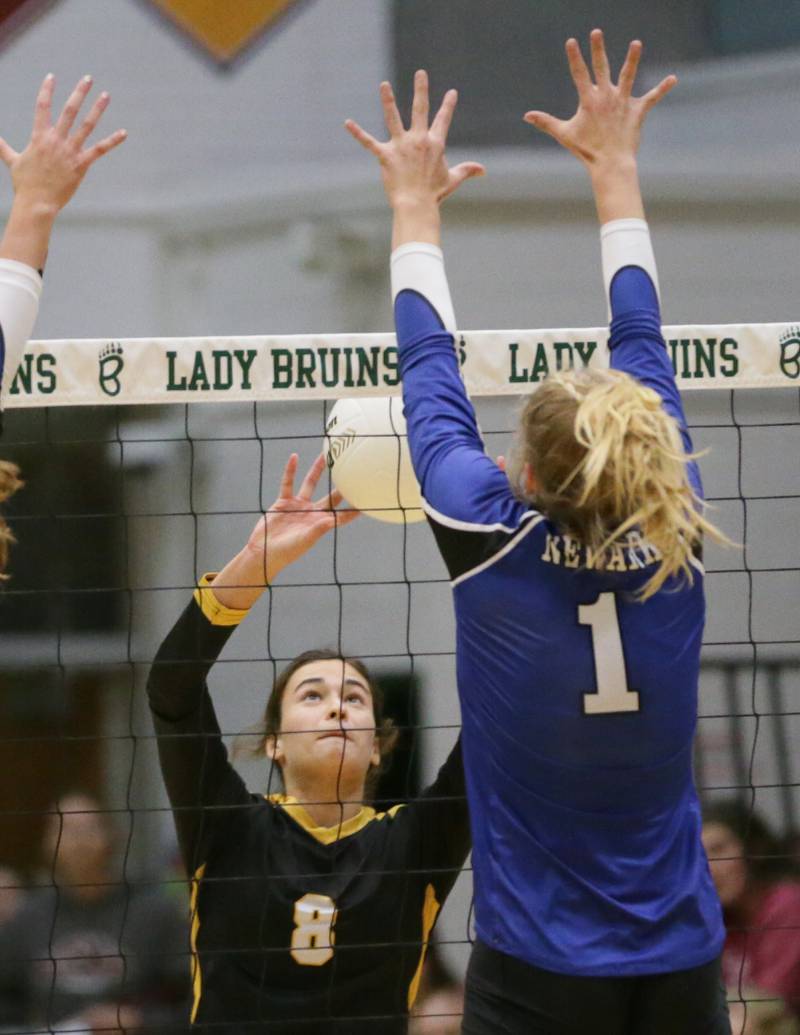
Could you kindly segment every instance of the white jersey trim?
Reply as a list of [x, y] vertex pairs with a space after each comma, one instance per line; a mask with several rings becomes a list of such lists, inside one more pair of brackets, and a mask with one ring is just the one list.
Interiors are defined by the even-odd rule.
[[0, 259], [0, 325], [2, 329], [5, 351], [0, 376], [0, 401], [5, 400], [32, 331], [37, 316], [42, 288], [42, 278], [36, 270], [26, 264], [10, 259]]
[[423, 296], [433, 307], [439, 316], [446, 330], [455, 335], [456, 331], [456, 323], [454, 310], [445, 271], [443, 251], [435, 245], [421, 242], [412, 242], [402, 245], [394, 250], [391, 256], [391, 279], [392, 297], [393, 303], [402, 290], [411, 290]]
[[486, 524], [464, 521], [447, 516], [438, 511], [422, 497], [422, 508], [424, 512], [438, 523], [446, 527], [461, 531], [474, 532], [482, 532], [501, 531], [513, 534], [519, 529], [521, 525], [531, 517], [543, 518], [539, 512], [531, 509], [522, 517], [516, 526], [510, 527], [500, 522]]
[[530, 512], [534, 519], [518, 531], [516, 535], [490, 558], [451, 581], [451, 587], [455, 588], [462, 582], [484, 571], [499, 561], [507, 554], [540, 523], [545, 520], [544, 515], [534, 512]]
[[656, 263], [648, 226], [645, 220], [628, 218], [615, 220], [603, 224], [600, 231], [601, 239], [602, 267], [609, 319], [611, 315], [610, 291], [614, 277], [619, 270], [629, 266], [637, 266], [644, 270], [651, 279], [660, 302], [660, 293]]

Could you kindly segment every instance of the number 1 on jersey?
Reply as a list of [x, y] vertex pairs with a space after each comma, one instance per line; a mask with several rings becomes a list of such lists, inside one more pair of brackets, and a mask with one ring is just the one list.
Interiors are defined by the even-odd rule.
[[614, 592], [601, 593], [593, 604], [578, 606], [578, 617], [580, 625], [590, 625], [596, 676], [597, 691], [583, 694], [584, 714], [591, 715], [639, 711], [639, 692], [629, 690], [627, 686], [625, 665], [621, 635]]

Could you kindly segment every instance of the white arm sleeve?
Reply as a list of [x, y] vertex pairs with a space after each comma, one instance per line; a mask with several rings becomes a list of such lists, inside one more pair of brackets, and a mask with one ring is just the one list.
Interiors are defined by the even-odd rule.
[[639, 266], [650, 276], [660, 302], [660, 294], [656, 264], [647, 222], [640, 219], [629, 218], [610, 221], [601, 227], [602, 269], [609, 315], [611, 317], [610, 289], [615, 274], [621, 269], [627, 266]]
[[28, 265], [9, 259], [0, 259], [0, 328], [2, 332], [2, 346], [0, 350], [0, 405], [7, 394], [36, 320], [42, 288], [42, 279], [39, 273]]
[[420, 294], [431, 304], [438, 314], [445, 328], [452, 333], [456, 333], [455, 315], [445, 272], [443, 253], [439, 247], [426, 243], [413, 242], [399, 246], [391, 255], [391, 282], [393, 302], [402, 290], [411, 290]]

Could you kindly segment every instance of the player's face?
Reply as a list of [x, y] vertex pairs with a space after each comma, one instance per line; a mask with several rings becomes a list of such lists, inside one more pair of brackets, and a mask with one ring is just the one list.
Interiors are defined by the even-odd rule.
[[368, 681], [354, 668], [338, 659], [328, 659], [309, 663], [293, 673], [284, 691], [281, 712], [281, 733], [268, 748], [282, 768], [287, 791], [292, 783], [327, 777], [334, 781], [345, 781], [350, 787], [355, 782], [364, 780], [371, 765], [377, 765], [380, 760], [371, 690]]
[[745, 892], [748, 878], [747, 867], [742, 842], [724, 823], [710, 822], [703, 825], [702, 838], [704, 847], [708, 857], [712, 876], [723, 907], [728, 908], [735, 906]]

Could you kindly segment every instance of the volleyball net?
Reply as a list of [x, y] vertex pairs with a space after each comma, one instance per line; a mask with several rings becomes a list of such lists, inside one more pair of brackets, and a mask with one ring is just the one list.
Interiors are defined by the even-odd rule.
[[[118, 846], [115, 879], [128, 887], [163, 885], [182, 903], [186, 897], [143, 688], [152, 658], [204, 572], [217, 570], [243, 546], [257, 518], [274, 501], [283, 464], [293, 450], [307, 467], [323, 446], [327, 414], [337, 397], [400, 394], [396, 349], [391, 334], [32, 342], [8, 394], [0, 456], [20, 464], [27, 486], [5, 508], [19, 542], [12, 553], [12, 580], [0, 595], [0, 735], [9, 778], [0, 785], [0, 862], [28, 884], [52, 883], [53, 851], [46, 831], [55, 800], [68, 791], [87, 791], [113, 816]], [[799, 864], [790, 854], [800, 822], [800, 536], [800, 328], [790, 324], [664, 328], [697, 449], [709, 451], [700, 464], [713, 519], [741, 548], [706, 547], [708, 612], [701, 683], [695, 771], [703, 800], [735, 799], [768, 821], [785, 842], [779, 853], [788, 873]], [[276, 670], [309, 647], [331, 645], [366, 661], [388, 690], [388, 708], [406, 735], [378, 796], [382, 802], [411, 799], [431, 780], [457, 735], [459, 722], [454, 669], [454, 628], [447, 575], [425, 523], [397, 525], [364, 519], [329, 536], [283, 574], [232, 638], [209, 682], [223, 731], [230, 742], [259, 718]], [[552, 370], [607, 363], [606, 328], [464, 332], [456, 344], [490, 456], [506, 453], [515, 419], [514, 396], [526, 394]], [[467, 869], [445, 908], [437, 932], [446, 960], [460, 972], [470, 945], [470, 875]], [[247, 783], [255, 791], [268, 789], [265, 763], [238, 760]]]

